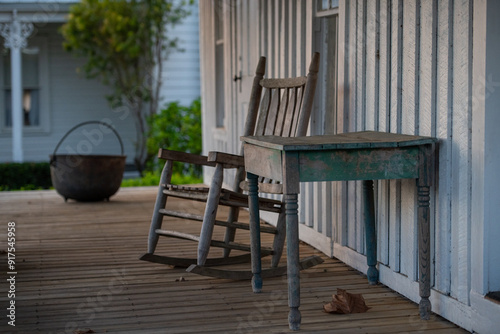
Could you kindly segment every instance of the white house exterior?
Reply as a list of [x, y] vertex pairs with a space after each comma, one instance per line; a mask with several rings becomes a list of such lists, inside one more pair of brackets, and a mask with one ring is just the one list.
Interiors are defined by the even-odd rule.
[[[317, 97], [310, 127], [310, 135], [372, 130], [439, 137], [435, 186], [431, 191], [432, 271], [432, 310], [471, 332], [497, 333], [500, 326], [500, 304], [485, 296], [500, 289], [500, 194], [497, 190], [500, 183], [500, 111], [500, 67], [498, 63], [500, 56], [500, 2], [495, 0], [343, 0], [336, 1], [282, 0], [207, 0], [199, 2], [204, 151], [221, 150], [238, 153], [251, 80], [259, 55], [268, 57], [266, 76], [284, 77], [305, 74], [312, 52], [320, 51], [322, 59]], [[329, 256], [333, 256], [366, 273], [361, 182], [322, 182], [302, 185], [299, 205], [301, 238]], [[418, 303], [418, 278], [415, 182], [411, 180], [375, 181], [379, 269], [381, 282]], [[210, 170], [205, 170], [205, 178], [210, 179]]]
[[[73, 0], [45, 1], [0, 0], [0, 24], [4, 32], [0, 39], [0, 162], [23, 161], [48, 161], [56, 145], [68, 130], [76, 125], [89, 120], [104, 121], [113, 125], [122, 138], [128, 165], [133, 165], [136, 132], [132, 114], [123, 109], [111, 110], [104, 96], [109, 89], [95, 80], [87, 79], [77, 73], [76, 68], [83, 64], [83, 59], [77, 58], [62, 49], [63, 38], [58, 30], [65, 21], [70, 6], [78, 1]], [[179, 38], [179, 44], [185, 51], [171, 53], [168, 60], [163, 64], [163, 102], [178, 101], [183, 104], [187, 105], [200, 96], [198, 33], [198, 6], [191, 6], [191, 16], [170, 32]], [[31, 26], [33, 30], [24, 36], [25, 44], [20, 47], [20, 65], [22, 84], [20, 104], [26, 109], [26, 104], [31, 108], [30, 112], [16, 124], [8, 111], [11, 107], [11, 92], [15, 91], [15, 82], [11, 82], [11, 73], [16, 73], [15, 64], [6, 53], [13, 50], [7, 42], [12, 36], [12, 24], [15, 11], [18, 23], [27, 27]], [[103, 141], [89, 148], [92, 154], [119, 154], [120, 146], [111, 134], [106, 134]], [[66, 154], [73, 154], [82, 138], [81, 131], [76, 131], [60, 148], [57, 153]], [[81, 147], [83, 154], [89, 153], [89, 149]], [[16, 146], [16, 140], [22, 142]]]

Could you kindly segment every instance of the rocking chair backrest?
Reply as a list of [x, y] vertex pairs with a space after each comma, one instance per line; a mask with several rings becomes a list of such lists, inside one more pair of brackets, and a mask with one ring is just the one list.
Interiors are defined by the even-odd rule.
[[[301, 136], [305, 136], [307, 131], [316, 87], [317, 75], [319, 68], [319, 53], [314, 53], [309, 68], [309, 72], [307, 76], [277, 79], [263, 79], [265, 67], [265, 58], [261, 57], [258, 64], [252, 88], [251, 96], [244, 133], [244, 136], [274, 135], [288, 137]], [[239, 171], [236, 177], [235, 184], [239, 184], [244, 178], [244, 171]], [[262, 90], [265, 91], [261, 100]]]

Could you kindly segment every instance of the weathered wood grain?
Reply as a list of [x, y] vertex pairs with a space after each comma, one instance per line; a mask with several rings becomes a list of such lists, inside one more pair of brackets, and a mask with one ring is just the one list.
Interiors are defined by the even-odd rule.
[[[243, 328], [257, 332], [269, 332], [286, 331], [286, 284], [281, 277], [267, 279], [264, 294], [252, 294], [246, 280], [242, 282], [210, 278], [187, 273], [182, 269], [146, 263], [137, 259], [144, 250], [144, 231], [147, 227], [157, 187], [122, 188], [110, 202], [85, 203], [65, 202], [53, 191], [18, 192], [15, 197], [10, 193], [0, 193], [0, 216], [3, 221], [10, 220], [15, 216], [21, 235], [18, 240], [20, 265], [16, 282], [20, 292], [17, 298], [17, 314], [16, 331], [30, 333], [64, 332], [68, 328], [110, 333], [194, 333], [203, 328], [206, 333], [236, 332]], [[409, 326], [427, 332], [434, 332], [439, 329], [454, 333], [465, 332], [435, 315], [430, 322], [419, 321], [416, 305], [382, 285], [369, 286], [362, 275], [336, 260], [323, 257], [324, 263], [302, 272], [302, 289], [306, 294], [301, 306], [304, 316], [302, 331], [314, 333], [331, 332], [333, 327], [342, 332], [354, 332], [362, 329], [368, 332], [399, 332], [407, 330]], [[366, 313], [347, 316], [336, 316], [323, 313], [321, 307], [330, 300], [337, 287], [356, 293], [362, 293], [371, 309]], [[176, 224], [194, 233], [198, 228], [179, 219]], [[301, 245], [301, 253], [305, 256], [317, 254], [312, 247]], [[168, 248], [181, 249], [184, 241], [176, 240]], [[186, 201], [173, 201], [173, 206], [186, 205]], [[0, 330], [7, 332], [11, 329], [1, 322]], [[198, 213], [203, 213], [203, 206], [195, 202]], [[272, 240], [263, 235], [263, 242], [269, 244]], [[235, 265], [233, 269], [244, 269], [246, 265]], [[37, 209], [36, 215], [24, 208]], [[224, 231], [220, 229], [216, 232], [222, 237]], [[7, 296], [0, 296], [2, 304]], [[249, 219], [245, 212], [241, 218]]]
[[[391, 33], [390, 26], [391, 12], [390, 1], [385, 0], [381, 0], [379, 4], [378, 23], [379, 21], [378, 36], [379, 43], [378, 48], [378, 70], [376, 74], [378, 83], [377, 102], [378, 114], [375, 129], [379, 131], [386, 131], [390, 132], [390, 88], [391, 80], [390, 71], [391, 49]], [[376, 203], [378, 244], [377, 253], [377, 257], [380, 262], [388, 265], [389, 261], [389, 251], [390, 247], [389, 240], [389, 189], [390, 181], [385, 180], [376, 182], [377, 199]]]
[[[381, 130], [397, 133], [414, 133], [434, 135], [440, 139], [439, 164], [436, 192], [431, 192], [431, 218], [436, 239], [431, 241], [435, 251], [435, 284], [434, 289], [456, 298], [459, 288], [465, 297], [470, 275], [470, 242], [466, 235], [472, 228], [466, 187], [472, 187], [464, 160], [470, 159], [471, 146], [463, 136], [470, 137], [466, 124], [471, 115], [464, 113], [471, 86], [466, 87], [471, 66], [464, 61], [471, 53], [472, 38], [470, 34], [472, 14], [462, 9], [472, 7], [473, 1], [386, 0], [350, 0], [340, 2], [339, 29], [339, 114], [338, 119], [339, 131], [357, 131], [361, 124], [370, 124], [372, 115], [379, 118], [374, 124]], [[295, 0], [288, 4], [277, 1], [260, 1], [260, 17], [266, 19], [259, 26], [261, 51], [273, 62], [285, 61], [285, 73], [289, 72], [290, 62], [297, 61], [292, 67], [298, 73], [303, 72], [312, 38], [307, 31], [315, 27], [309, 15], [313, 7], [305, 0]], [[401, 181], [376, 182], [379, 201], [377, 206], [380, 253], [378, 259], [384, 262], [383, 248], [387, 251], [386, 262], [396, 272], [401, 270], [400, 264], [413, 266], [416, 237], [407, 237], [405, 223], [416, 214], [405, 209], [415, 200], [408, 199], [405, 194], [412, 192], [413, 185], [405, 184], [401, 187]], [[317, 213], [329, 202], [328, 189], [321, 185], [301, 186], [300, 207], [310, 206], [300, 212], [300, 220], [325, 234], [328, 226], [332, 225], [333, 242], [356, 249], [361, 240], [355, 236], [359, 230], [357, 225], [360, 187], [350, 182], [333, 193], [332, 217], [326, 221]], [[284, 43], [273, 39], [284, 24], [274, 21], [278, 16], [290, 30], [284, 49], [274, 47]], [[373, 64], [372, 49], [379, 49], [378, 75]], [[378, 15], [378, 35], [373, 35], [371, 15]], [[314, 117], [319, 124], [325, 115], [320, 109]], [[402, 275], [392, 279], [403, 285], [406, 278]], [[369, 103], [378, 97], [378, 106]], [[407, 71], [409, 62], [413, 64], [413, 70]], [[307, 46], [295, 49], [292, 44]], [[372, 13], [366, 8], [374, 9], [380, 13]], [[387, 110], [384, 123], [384, 102]], [[463, 222], [456, 226], [456, 218]], [[401, 259], [401, 245], [405, 254]], [[407, 19], [408, 12], [414, 19]], [[365, 16], [368, 27], [364, 28]], [[379, 111], [372, 114], [373, 107]], [[459, 269], [463, 264], [468, 269]], [[362, 100], [367, 103], [363, 109]], [[378, 84], [378, 94], [374, 91]], [[467, 299], [460, 297], [465, 304]], [[382, 189], [387, 183], [387, 190]]]
[[391, 10], [390, 1], [385, 0], [381, 0], [379, 6], [379, 19], [378, 38], [379, 42], [378, 47], [379, 52], [376, 55], [379, 65], [377, 75], [378, 84], [377, 101], [378, 115], [375, 130], [380, 131], [385, 131], [390, 132], [390, 102], [391, 93], [390, 89], [391, 83], [391, 45]]
[[[418, 50], [419, 44], [414, 41], [419, 41], [419, 34], [418, 25], [421, 17], [417, 14], [417, 0], [404, 1], [403, 10], [403, 61], [402, 65], [403, 77], [402, 133], [409, 134], [416, 134], [416, 119], [418, 119], [418, 63], [419, 65]], [[417, 243], [416, 232], [416, 213], [415, 182], [411, 180], [401, 180], [401, 264], [400, 271], [414, 281], [417, 279], [416, 256]]]
[[[367, 55], [366, 57], [367, 47], [367, 0], [358, 1], [357, 10], [357, 33], [356, 46], [357, 50], [356, 57], [356, 96], [356, 111], [357, 115], [356, 120], [356, 127], [355, 131], [361, 131], [366, 130], [366, 108], [367, 104], [366, 97], [367, 90], [366, 83], [367, 78], [366, 74]], [[351, 247], [360, 253], [364, 254], [364, 231], [362, 193], [362, 182], [353, 182], [356, 189], [355, 194], [355, 200], [352, 204], [354, 212], [354, 216], [349, 220], [355, 230], [352, 230], [354, 242]]]
[[[19, 228], [18, 250], [19, 264], [17, 283], [20, 293], [16, 297], [17, 314], [16, 331], [22, 333], [37, 333], [64, 332], [69, 329], [92, 330], [98, 333], [196, 333], [202, 328], [209, 333], [236, 332], [243, 328], [264, 332], [286, 331], [286, 283], [279, 277], [266, 280], [266, 293], [259, 295], [250, 293], [247, 280], [242, 282], [209, 278], [187, 273], [182, 269], [146, 263], [137, 259], [144, 250], [144, 231], [148, 226], [157, 187], [121, 188], [111, 202], [81, 203], [72, 202], [64, 203], [54, 191], [36, 191], [13, 193], [0, 193], [0, 220], [7, 221], [15, 218]], [[332, 322], [344, 330], [353, 329], [353, 319], [364, 328], [385, 331], [384, 322], [390, 321], [393, 329], [408, 327], [408, 317], [415, 326], [424, 325], [416, 316], [417, 306], [383, 286], [369, 286], [362, 275], [336, 260], [323, 257], [326, 261], [317, 267], [303, 272], [302, 288], [309, 293], [302, 301], [302, 307], [308, 319], [303, 325], [304, 331], [315, 332], [331, 330]], [[366, 314], [349, 317], [327, 315], [321, 311], [322, 304], [328, 302], [338, 286], [354, 293], [362, 293], [372, 309]], [[463, 334], [455, 325], [433, 316], [432, 325], [425, 325], [428, 332], [439, 328]], [[301, 253], [307, 256], [317, 254], [312, 247], [301, 245]], [[190, 232], [196, 231], [195, 226], [178, 219], [178, 224]], [[177, 249], [182, 248], [182, 240], [177, 240], [168, 248]], [[12, 329], [2, 321], [0, 331], [7, 333]], [[186, 205], [186, 201], [173, 201], [176, 206]], [[201, 214], [204, 208], [197, 203], [197, 211]], [[218, 236], [223, 236], [223, 230], [217, 230]], [[237, 265], [233, 268], [244, 269], [244, 265]], [[264, 243], [270, 243], [272, 239], [264, 238]], [[2, 304], [7, 296], [0, 296]], [[248, 219], [246, 212], [241, 218]], [[391, 311], [396, 306], [399, 312]]]
[[471, 49], [471, 29], [472, 19], [471, 2], [466, 0], [454, 1], [453, 66], [454, 75], [452, 133], [454, 146], [452, 152], [452, 169], [456, 173], [452, 182], [452, 205], [451, 212], [453, 224], [451, 234], [451, 244], [453, 245], [451, 269], [452, 285], [452, 294], [462, 302], [467, 303], [470, 287], [470, 235], [471, 223], [470, 219], [471, 191], [471, 109], [471, 104], [469, 98], [471, 94], [471, 68], [472, 64]]
[[[401, 133], [402, 114], [403, 76], [403, 0], [392, 1], [391, 10], [391, 77], [390, 110], [390, 130], [394, 133]], [[389, 212], [389, 224], [390, 228], [389, 237], [390, 244], [389, 261], [390, 266], [395, 272], [400, 272], [401, 242], [401, 180], [390, 181], [389, 198], [390, 207]]]
[[379, 5], [378, 1], [367, 1], [366, 6], [366, 50], [365, 54], [366, 60], [366, 70], [365, 74], [366, 80], [366, 109], [365, 122], [363, 130], [377, 130], [376, 125], [378, 117], [379, 81], [378, 83], [379, 73], [379, 62], [380, 58], [379, 39]]
[[437, 57], [436, 53], [437, 47], [436, 37], [437, 21], [437, 2], [430, 0], [421, 0], [420, 5], [420, 22], [419, 73], [419, 96], [419, 100], [418, 134], [425, 136], [435, 136], [435, 102], [436, 94], [435, 94], [437, 82], [436, 81], [436, 61]]
[[451, 162], [452, 152], [452, 129], [451, 125], [452, 117], [452, 96], [453, 64], [452, 60], [453, 52], [453, 11], [452, 2], [448, 0], [438, 1], [437, 54], [437, 70], [436, 119], [437, 137], [441, 139], [438, 158], [439, 166], [437, 177], [439, 193], [438, 203], [436, 207], [435, 250], [435, 288], [445, 294], [450, 293], [451, 277], [450, 267], [451, 261], [450, 255], [451, 251], [451, 176], [449, 172], [452, 168]]
[[[437, 65], [437, 3], [429, 0], [421, 0], [420, 5], [420, 20], [419, 79], [419, 102], [418, 135], [435, 136], [436, 132], [436, 95], [435, 93], [437, 85], [436, 81]], [[422, 271], [426, 272], [423, 274], [433, 277], [434, 269], [431, 265], [430, 259], [433, 258], [434, 250], [431, 246], [431, 253], [426, 255], [427, 264], [423, 267], [419, 265], [419, 275], [422, 275]], [[434, 231], [434, 214], [430, 216], [430, 212], [435, 212], [435, 197], [431, 196], [428, 210], [429, 218], [429, 226], [422, 227], [426, 232], [431, 230]], [[432, 245], [434, 240], [434, 232], [425, 242]], [[421, 248], [422, 239], [421, 237], [418, 242]]]

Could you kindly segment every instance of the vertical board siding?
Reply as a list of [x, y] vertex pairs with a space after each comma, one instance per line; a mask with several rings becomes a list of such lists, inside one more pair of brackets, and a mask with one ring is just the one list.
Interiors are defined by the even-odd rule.
[[[418, 66], [419, 62], [418, 53], [419, 30], [418, 29], [420, 18], [417, 11], [419, 4], [419, 0], [407, 0], [403, 2], [403, 59], [402, 63], [403, 79], [402, 114], [402, 133], [407, 134], [416, 134], [418, 114]], [[400, 271], [411, 279], [416, 281], [416, 234], [417, 228], [416, 223], [416, 185], [414, 180], [401, 180], [401, 234], [406, 239], [401, 242], [401, 260]]]
[[420, 22], [420, 54], [419, 77], [419, 107], [418, 134], [425, 136], [435, 136], [435, 95], [436, 87], [435, 72], [436, 58], [435, 49], [436, 22], [434, 6], [436, 2], [432, 0], [421, 0], [420, 7]]
[[[437, 15], [437, 2], [430, 0], [421, 0], [420, 12], [422, 13], [420, 23], [420, 48], [419, 85], [419, 118], [418, 122], [419, 126], [418, 134], [425, 136], [436, 136], [436, 111], [435, 113], [436, 105], [436, 79], [437, 57], [436, 53]], [[435, 250], [433, 246], [435, 241], [433, 232], [431, 235], [431, 256], [435, 255]], [[434, 195], [430, 202], [430, 210], [435, 211], [436, 199]], [[431, 227], [431, 231], [435, 231], [435, 215], [432, 215], [430, 223]], [[433, 277], [433, 272], [434, 268], [431, 265], [431, 277]]]
[[[439, 167], [431, 202], [432, 248], [436, 265], [433, 269], [434, 288], [467, 304], [470, 285], [471, 175], [471, 97], [472, 0], [385, 0], [370, 1], [352, 0], [345, 2], [344, 49], [344, 75], [339, 82], [345, 92], [343, 104], [339, 104], [339, 114], [345, 115], [349, 132], [367, 129], [439, 137], [440, 143], [437, 158]], [[377, 181], [378, 254], [379, 261], [414, 281], [418, 278], [415, 182], [411, 180]], [[362, 253], [363, 249], [359, 235], [362, 231], [359, 194], [362, 188], [349, 181], [346, 196], [341, 199], [347, 203], [347, 218], [341, 225], [334, 223], [336, 229], [347, 228], [347, 246]]]
[[435, 279], [435, 288], [445, 294], [450, 292], [451, 273], [450, 269], [451, 235], [451, 217], [450, 213], [451, 205], [451, 192], [449, 172], [451, 169], [451, 142], [452, 138], [451, 127], [452, 95], [450, 91], [452, 87], [452, 66], [453, 44], [452, 38], [453, 34], [453, 10], [450, 4], [453, 0], [443, 0], [438, 2], [437, 44], [436, 93], [436, 123], [437, 137], [442, 139], [439, 148], [439, 168], [436, 186], [440, 197], [439, 202], [436, 208], [436, 222], [440, 222], [435, 227]]
[[[322, 222], [317, 220], [321, 218], [315, 210], [315, 197], [317, 196], [321, 197], [320, 201], [322, 200], [323, 194], [316, 191], [318, 188], [318, 183], [304, 183], [305, 190], [302, 194], [303, 201], [304, 203], [302, 207], [305, 214], [305, 216], [303, 221], [307, 226], [316, 227], [315, 230], [317, 230], [317, 226]], [[303, 58], [301, 75], [305, 75], [307, 72], [309, 63], [311, 59], [313, 34], [314, 34], [313, 23], [313, 6], [307, 5], [307, 0], [305, 1], [304, 16], [304, 22], [302, 40], [304, 44], [300, 45], [306, 45], [307, 51]], [[315, 119], [313, 115], [311, 119]], [[317, 134], [313, 133], [309, 132], [309, 134]], [[320, 205], [317, 209], [321, 209]], [[307, 44], [304, 42], [308, 40]]]
[[[238, 105], [238, 99], [235, 88], [236, 84], [232, 79], [237, 73], [237, 65], [236, 65], [234, 53], [237, 47], [238, 35], [238, 28], [236, 24], [237, 8], [241, 7], [234, 7], [229, 3], [223, 4], [224, 26], [224, 42], [225, 46], [224, 51], [224, 93], [225, 101], [224, 105], [225, 109], [224, 132], [228, 138], [235, 138], [237, 134], [238, 125], [237, 121], [240, 116], [238, 112], [231, 112], [234, 110], [239, 110]], [[240, 145], [238, 141], [228, 140], [227, 143], [230, 153], [238, 153]], [[225, 174], [226, 180], [232, 180], [227, 178]]]
[[[378, 86], [378, 121], [375, 125], [377, 131], [390, 131], [390, 126], [389, 116], [390, 114], [390, 102], [388, 99], [390, 95], [390, 84], [391, 80], [390, 73], [390, 59], [391, 54], [390, 31], [391, 26], [390, 17], [390, 0], [381, 0], [378, 7], [379, 8], [378, 19], [379, 23], [378, 32], [379, 43], [376, 56], [378, 57], [379, 65], [377, 74]], [[389, 253], [390, 247], [389, 240], [389, 205], [390, 201], [389, 192], [390, 181], [382, 180], [377, 183], [377, 195], [378, 203], [377, 218], [378, 226], [377, 230], [379, 243], [377, 248], [379, 261], [387, 266], [389, 263]]]
[[368, 1], [366, 9], [366, 56], [364, 57], [366, 60], [366, 70], [365, 75], [366, 79], [366, 83], [365, 87], [366, 91], [365, 104], [366, 102], [365, 120], [366, 118], [364, 129], [369, 130], [375, 130], [376, 116], [378, 116], [378, 110], [377, 106], [378, 98], [378, 64], [379, 64], [377, 56], [379, 46], [377, 33], [378, 25], [378, 13], [377, 9], [379, 1]]
[[[348, 122], [348, 117], [345, 116], [345, 112], [348, 108], [350, 100], [348, 94], [349, 91], [347, 86], [350, 81], [349, 74], [350, 65], [349, 60], [349, 49], [341, 46], [345, 45], [349, 45], [350, 41], [349, 34], [349, 29], [344, 28], [349, 26], [351, 21], [349, 14], [349, 6], [345, 5], [339, 8], [338, 29], [338, 46], [337, 50], [338, 68], [338, 95], [337, 106], [338, 106], [336, 122], [337, 127], [336, 132], [341, 133], [346, 131], [345, 127]], [[339, 200], [335, 200], [332, 206], [334, 211], [332, 218], [332, 238], [334, 242], [345, 247], [346, 233], [346, 224], [343, 223], [346, 219], [345, 201]], [[346, 182], [336, 182], [336, 192], [332, 193], [335, 199], [341, 199], [346, 197]]]
[[[345, 56], [349, 63], [349, 67], [348, 71], [349, 75], [349, 82], [345, 84], [348, 88], [347, 90], [349, 93], [349, 104], [348, 111], [344, 114], [348, 114], [348, 122], [347, 131], [355, 131], [357, 115], [356, 113], [350, 113], [349, 110], [358, 110], [356, 95], [356, 82], [357, 68], [356, 64], [358, 49], [356, 46], [358, 25], [357, 12], [358, 2], [354, 1], [350, 1], [347, 5], [349, 17], [348, 22], [349, 26], [347, 34], [348, 36], [348, 43], [345, 48], [346, 55]], [[355, 203], [356, 189], [356, 183], [348, 180], [346, 183], [346, 202], [345, 210], [346, 212], [345, 221], [341, 223], [345, 226], [345, 237], [343, 245], [352, 247], [355, 243], [355, 237], [356, 233], [355, 226], [356, 213], [354, 203]]]
[[[390, 69], [391, 83], [389, 100], [390, 106], [390, 132], [397, 133], [401, 133], [402, 95], [402, 79], [403, 75], [402, 66], [403, 42], [402, 44], [403, 34], [403, 0], [392, 0], [392, 5], [389, 10], [390, 14], [391, 30], [391, 44], [390, 48], [391, 52]], [[390, 180], [389, 185], [389, 265], [392, 270], [396, 272], [400, 272], [401, 236], [401, 203], [400, 199], [401, 189], [401, 180]]]
[[452, 279], [452, 294], [464, 303], [468, 302], [468, 293], [470, 289], [470, 233], [471, 169], [470, 152], [471, 143], [470, 76], [471, 59], [470, 52], [471, 45], [470, 34], [472, 20], [471, 3], [467, 0], [454, 0], [454, 28], [453, 43], [454, 47], [453, 58], [453, 71], [455, 75], [453, 84], [452, 145], [452, 208], [451, 212], [453, 225], [451, 242], [452, 246]]
[[[214, 72], [215, 52], [209, 52], [209, 50], [213, 50], [215, 42], [215, 38], [213, 16], [213, 9], [211, 1], [199, 1], [200, 29], [200, 71], [201, 83], [202, 123], [203, 131], [202, 150], [205, 154], [214, 148], [215, 141], [212, 135], [212, 130], [215, 126], [215, 85], [212, 84], [212, 79], [215, 74]], [[213, 170], [204, 168], [204, 179], [210, 179]], [[212, 113], [206, 112], [212, 108]]]
[[[471, 175], [471, 106], [472, 0], [344, 0], [340, 5], [339, 30], [339, 66], [337, 132], [369, 130], [389, 131], [395, 133], [435, 136], [440, 138], [436, 182], [431, 194], [431, 213], [434, 289], [467, 305], [470, 286]], [[305, 0], [261, 0], [253, 9], [259, 11], [257, 20], [259, 27], [251, 32], [258, 40], [259, 54], [268, 57], [266, 76], [293, 76], [306, 73], [312, 51], [315, 29], [313, 2]], [[401, 274], [386, 279], [414, 281], [418, 278], [415, 180], [392, 180], [375, 182], [378, 246], [378, 260], [393, 271]], [[302, 184], [300, 189], [299, 222], [341, 246], [334, 249], [340, 252], [365, 252], [361, 182], [350, 182]], [[327, 116], [321, 106], [315, 107], [309, 134], [323, 134]], [[359, 257], [345, 256], [351, 261], [358, 261]], [[397, 286], [417, 286], [406, 282]], [[229, 139], [239, 143], [239, 137]], [[228, 145], [221, 139], [220, 146]], [[318, 90], [319, 95], [329, 92]]]
[[[339, 60], [339, 92], [338, 131], [378, 130], [399, 133], [436, 136], [441, 140], [438, 154], [439, 168], [432, 200], [433, 255], [435, 259], [434, 288], [467, 303], [469, 285], [470, 247], [469, 243], [471, 178], [470, 154], [471, 150], [470, 134], [471, 122], [469, 100], [471, 60], [471, 0], [446, 0], [442, 1], [420, 0], [345, 0], [340, 39], [343, 58]], [[379, 261], [413, 281], [418, 278], [415, 181], [411, 180], [393, 180], [376, 182], [377, 201], [376, 205]], [[334, 185], [330, 183], [301, 184], [300, 211], [300, 222], [338, 243], [363, 254], [365, 248], [361, 190], [361, 182], [342, 182]], [[261, 41], [262, 51], [268, 58], [268, 75], [293, 75], [306, 72], [307, 61], [311, 51], [309, 32], [314, 28], [310, 6], [303, 0], [297, 0], [287, 4], [275, 0], [263, 3], [266, 9], [260, 12], [261, 38], [268, 38], [267, 43]], [[311, 124], [311, 134], [322, 134], [324, 129], [320, 126], [326, 116], [324, 110], [316, 107]], [[284, 38], [281, 29], [294, 33], [294, 37]], [[296, 50], [297, 45], [308, 46]]]
[[[356, 87], [358, 115], [356, 118], [356, 131], [366, 130], [366, 104], [367, 106], [366, 95], [367, 90], [366, 83], [367, 79], [366, 74], [366, 69], [367, 59], [366, 55], [367, 51], [367, 0], [362, 0], [358, 2], [357, 13], [357, 55]], [[349, 246], [353, 249], [360, 253], [364, 253], [364, 219], [362, 197], [362, 181], [352, 182], [356, 188], [354, 205], [355, 211], [355, 218], [354, 222], [355, 226], [354, 239], [355, 243]], [[348, 222], [353, 224], [353, 221]]]

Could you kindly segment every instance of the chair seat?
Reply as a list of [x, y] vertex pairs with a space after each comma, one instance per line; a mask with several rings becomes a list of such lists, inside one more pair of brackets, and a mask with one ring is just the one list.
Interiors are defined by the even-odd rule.
[[[172, 184], [163, 185], [163, 194], [178, 198], [200, 201], [205, 202], [207, 201], [209, 194], [209, 188], [196, 186], [195, 187], [174, 185]], [[222, 188], [219, 200], [219, 204], [227, 206], [234, 206], [242, 208], [248, 208], [248, 196], [245, 194], [232, 191], [228, 189]], [[280, 213], [282, 208], [282, 202], [277, 200], [265, 198], [259, 198], [259, 206], [261, 210], [271, 212]]]
[[[185, 219], [193, 220], [201, 222], [203, 221], [203, 216], [194, 214], [176, 211], [164, 209], [159, 209], [159, 213], [166, 216], [178, 218]], [[248, 230], [250, 229], [248, 223], [236, 222], [230, 222], [226, 221], [216, 220], [215, 225], [219, 226], [230, 227]], [[262, 225], [260, 228], [261, 232], [265, 233], [276, 234], [277, 230], [274, 226], [268, 225]]]

